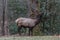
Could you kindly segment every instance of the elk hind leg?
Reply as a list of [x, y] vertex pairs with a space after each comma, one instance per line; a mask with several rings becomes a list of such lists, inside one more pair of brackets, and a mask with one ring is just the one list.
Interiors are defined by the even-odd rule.
[[21, 34], [21, 27], [18, 27], [18, 32], [20, 36]]

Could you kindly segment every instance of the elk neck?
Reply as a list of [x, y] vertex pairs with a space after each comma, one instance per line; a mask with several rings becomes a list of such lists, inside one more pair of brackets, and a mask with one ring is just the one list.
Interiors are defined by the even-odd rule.
[[40, 23], [41, 19], [42, 21], [43, 14], [39, 14], [36, 16], [37, 22], [36, 20], [36, 24]]

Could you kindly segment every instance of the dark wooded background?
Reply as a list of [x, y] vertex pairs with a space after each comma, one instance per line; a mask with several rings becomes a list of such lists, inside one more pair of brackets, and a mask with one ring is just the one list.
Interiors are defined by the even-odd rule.
[[[35, 17], [35, 15], [32, 11], [31, 13], [31, 9], [37, 9], [41, 12], [39, 13], [44, 13], [44, 15], [42, 19], [43, 21], [34, 28], [33, 36], [34, 35], [39, 35], [37, 36], [44, 35], [59, 35], [60, 33], [60, 0], [38, 0], [38, 4], [35, 3], [36, 0], [0, 0], [0, 35], [6, 35], [17, 34], [17, 26], [15, 22], [13, 22], [17, 19], [15, 18], [22, 17]], [[26, 33], [24, 32], [29, 33], [25, 30], [29, 30], [27, 29], [22, 28], [21, 32], [22, 30], [22, 33]]]

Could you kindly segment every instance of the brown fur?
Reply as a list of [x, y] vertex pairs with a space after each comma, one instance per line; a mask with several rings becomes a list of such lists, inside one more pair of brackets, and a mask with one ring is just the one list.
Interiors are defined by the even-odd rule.
[[35, 26], [39, 23], [41, 19], [43, 14], [37, 15], [37, 18], [34, 19], [30, 18], [23, 18], [21, 17], [15, 20], [16, 24], [17, 22], [18, 29], [19, 35], [20, 33], [20, 31], [19, 31], [21, 28], [22, 27], [29, 28], [29, 35], [32, 34], [33, 31], [32, 31]]

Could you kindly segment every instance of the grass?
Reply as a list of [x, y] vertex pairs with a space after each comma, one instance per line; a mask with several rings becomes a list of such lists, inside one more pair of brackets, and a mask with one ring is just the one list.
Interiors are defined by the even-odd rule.
[[23, 36], [19, 37], [12, 36], [9, 36], [5, 37], [0, 37], [0, 40], [60, 40], [60, 37], [58, 36], [29, 36], [31, 37], [27, 36]]

